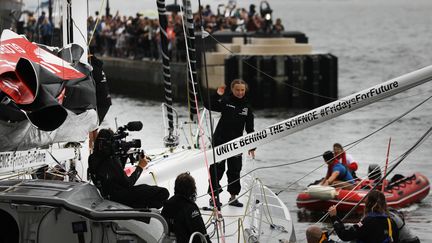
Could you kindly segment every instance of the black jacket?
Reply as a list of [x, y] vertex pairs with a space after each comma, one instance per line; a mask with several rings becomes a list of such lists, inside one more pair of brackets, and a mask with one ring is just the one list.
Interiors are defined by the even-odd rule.
[[96, 181], [95, 184], [100, 183], [99, 187], [100, 187], [102, 195], [109, 198], [110, 195], [114, 195], [118, 192], [133, 187], [136, 182], [141, 174], [143, 170], [141, 167], [137, 166], [134, 172], [128, 177], [124, 171], [123, 166], [119, 158], [112, 156], [105, 156], [96, 152], [91, 154], [89, 158], [89, 168], [95, 176]]
[[[161, 215], [165, 218], [167, 222], [169, 227], [169, 231], [174, 233], [176, 237], [178, 243], [185, 243], [189, 242], [190, 236], [195, 232], [199, 232], [205, 235], [207, 234], [205, 226], [199, 209], [195, 203], [191, 200], [183, 196], [179, 195], [175, 195], [165, 202]], [[199, 237], [195, 235], [193, 243], [200, 243], [201, 241]], [[208, 236], [206, 236], [207, 242], [211, 242]]]
[[[342, 221], [337, 217], [331, 217], [332, 223], [333, 221], [333, 226], [339, 238], [344, 241], [357, 240], [357, 242], [368, 243], [383, 243], [388, 236], [387, 231], [388, 233], [388, 216], [380, 214], [370, 213], [359, 222], [359, 223], [346, 228]], [[398, 242], [399, 238], [399, 234], [398, 229], [394, 221], [390, 219], [393, 233], [392, 235], [394, 243]]]
[[248, 133], [254, 132], [254, 116], [251, 108], [246, 98], [240, 99], [236, 97], [231, 93], [221, 96], [217, 94], [211, 97], [210, 102], [210, 106], [206, 103], [206, 108], [214, 111], [221, 112], [221, 117], [217, 125], [214, 135], [214, 146], [217, 146], [239, 137], [243, 135], [244, 129]]

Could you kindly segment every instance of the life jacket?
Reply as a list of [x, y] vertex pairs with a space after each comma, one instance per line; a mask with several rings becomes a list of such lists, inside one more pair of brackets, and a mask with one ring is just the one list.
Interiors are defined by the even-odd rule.
[[[387, 236], [386, 237], [382, 242], [383, 243], [392, 243], [394, 242], [393, 237], [393, 228], [392, 226], [390, 217], [384, 214], [369, 213], [367, 216], [368, 217], [385, 217], [386, 219], [387, 224], [387, 228], [386, 232], [385, 232]], [[359, 243], [363, 243], [363, 241], [356, 241]]]
[[326, 232], [323, 232], [319, 241], [319, 243], [327, 243], [329, 239], [328, 232], [324, 231]]
[[383, 242], [384, 243], [392, 243], [394, 242], [393, 237], [393, 231], [391, 223], [390, 217], [387, 217], [388, 233], [387, 231], [388, 236], [387, 237]]
[[348, 166], [347, 164], [346, 155], [345, 151], [343, 152], [337, 156], [336, 156], [334, 160], [336, 161], [340, 161], [338, 160], [341, 159], [341, 163], [346, 167]]
[[[394, 221], [396, 222], [397, 227], [398, 226], [399, 232], [402, 230], [405, 225], [405, 219], [403, 214], [397, 210], [392, 208], [389, 208], [390, 216], [393, 220]], [[399, 226], [398, 224], [397, 226], [397, 222], [395, 218], [396, 217], [397, 217], [401, 220], [402, 224]]]

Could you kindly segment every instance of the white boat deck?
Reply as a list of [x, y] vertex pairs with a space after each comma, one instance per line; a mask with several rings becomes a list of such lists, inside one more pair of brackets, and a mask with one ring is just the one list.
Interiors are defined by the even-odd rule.
[[[269, 189], [251, 176], [247, 176], [241, 179], [242, 189], [239, 200], [245, 205], [241, 208], [228, 205], [230, 195], [225, 189], [220, 195], [222, 206], [220, 212], [223, 220], [221, 222], [222, 231], [216, 234], [214, 214], [209, 205], [209, 201], [210, 197], [207, 193], [208, 183], [208, 175], [203, 157], [199, 156], [200, 150], [178, 150], [173, 153], [168, 153], [161, 155], [161, 151], [148, 151], [148, 155], [157, 154], [160, 156], [165, 156], [164, 160], [154, 158], [137, 183], [156, 184], [168, 188], [172, 196], [174, 192], [174, 182], [177, 175], [184, 172], [189, 171], [196, 181], [197, 191], [197, 204], [201, 211], [204, 221], [206, 225], [213, 224], [208, 227], [207, 231], [213, 242], [217, 242], [219, 237], [222, 242], [238, 242], [239, 236], [241, 241], [253, 238], [261, 242], [278, 242], [281, 240], [286, 240], [286, 242], [295, 242], [295, 235], [292, 220], [289, 212], [287, 208], [279, 198]], [[221, 186], [224, 187], [227, 183], [226, 176], [221, 179]], [[183, 163], [184, 159], [188, 158], [187, 163]]]

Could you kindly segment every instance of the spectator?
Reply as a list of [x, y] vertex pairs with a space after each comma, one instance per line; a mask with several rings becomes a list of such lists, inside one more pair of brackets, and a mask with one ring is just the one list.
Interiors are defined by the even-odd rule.
[[210, 5], [206, 5], [205, 10], [204, 8], [203, 15], [204, 17], [208, 17], [212, 15], [213, 15]]
[[47, 45], [51, 45], [51, 43], [53, 32], [53, 27], [51, 23], [49, 21], [47, 17], [45, 17], [40, 26], [40, 32], [42, 39], [42, 44]]
[[273, 26], [272, 31], [276, 33], [280, 33], [284, 31], [285, 29], [280, 18], [277, 18], [275, 24]]

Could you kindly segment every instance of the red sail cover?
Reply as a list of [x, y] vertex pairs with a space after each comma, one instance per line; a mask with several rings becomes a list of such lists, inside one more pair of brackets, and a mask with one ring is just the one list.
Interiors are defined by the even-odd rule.
[[45, 146], [59, 142], [81, 142], [87, 138], [89, 132], [97, 128], [96, 95], [96, 86], [91, 74], [92, 68], [86, 64], [76, 62], [70, 63], [66, 60], [59, 58], [65, 54], [79, 53], [71, 45], [59, 50], [48, 47], [40, 47], [21, 36], [9, 30], [3, 30], [0, 41], [0, 152], [7, 151], [25, 150]]
[[47, 51], [32, 43], [23, 37], [9, 30], [4, 30], [2, 33], [0, 43], [0, 89], [10, 97], [18, 104], [31, 104], [37, 94], [38, 85], [29, 83], [24, 77], [15, 71], [18, 61], [22, 58], [27, 59], [35, 63], [39, 64], [41, 68], [63, 80], [70, 80], [83, 78], [86, 76], [74, 68], [69, 63]]
[[[1, 35], [0, 48], [0, 98], [7, 96], [14, 104], [8, 105], [9, 102], [3, 100], [0, 106], [4, 108], [3, 116], [9, 116], [1, 119], [8, 121], [13, 119], [7, 119], [10, 117], [14, 118], [19, 117], [19, 112], [24, 112], [29, 121], [40, 130], [47, 131], [53, 131], [63, 124], [66, 119], [68, 114], [68, 110], [78, 114], [89, 109], [94, 109], [96, 105], [95, 91], [94, 82], [89, 74], [90, 70], [85, 64], [79, 63], [71, 63], [55, 55], [56, 50], [46, 49], [30, 42], [24, 37], [17, 34], [9, 30], [4, 30]], [[65, 49], [65, 51], [73, 51], [70, 49]], [[5, 110], [12, 107], [8, 112]], [[15, 115], [11, 115], [13, 111]]]
[[64, 80], [83, 78], [85, 75], [74, 68], [67, 62], [60, 58], [41, 48], [35, 44], [30, 42], [23, 37], [9, 30], [4, 30], [1, 36], [0, 51], [0, 59], [1, 63], [0, 70], [0, 74], [9, 71], [14, 71], [15, 66], [19, 59], [20, 58], [26, 58], [41, 65], [47, 70]]

